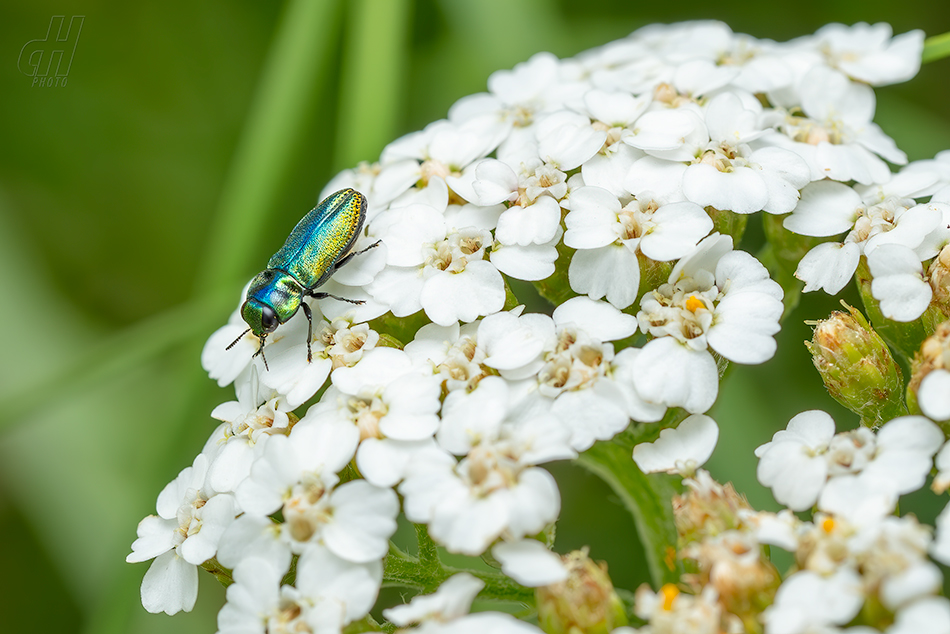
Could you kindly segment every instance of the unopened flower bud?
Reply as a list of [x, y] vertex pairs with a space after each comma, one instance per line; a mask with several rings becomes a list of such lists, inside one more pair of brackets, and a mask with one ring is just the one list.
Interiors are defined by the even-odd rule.
[[693, 478], [684, 479], [683, 483], [688, 487], [687, 493], [673, 497], [674, 518], [681, 546], [710, 537], [715, 536], [739, 526], [741, 511], [752, 509], [745, 497], [736, 491], [731, 483], [723, 485], [713, 480], [707, 471], [699, 470]]
[[761, 546], [751, 531], [743, 530], [730, 530], [719, 535], [691, 544], [681, 552], [684, 557], [696, 561], [698, 572], [694, 577], [696, 586], [700, 588], [711, 586], [717, 591], [720, 602], [726, 611], [734, 615], [744, 622], [756, 622], [758, 615], [773, 602], [775, 593], [781, 582], [781, 576], [775, 566], [764, 557]]
[[829, 393], [840, 403], [860, 416], [862, 425], [875, 429], [893, 418], [906, 414], [902, 400], [903, 382], [899, 368], [883, 340], [870, 326], [860, 312], [848, 306], [849, 314], [836, 311], [826, 320], [819, 321], [815, 326], [813, 341], [805, 343]]
[[568, 578], [561, 582], [539, 588], [536, 592], [539, 624], [547, 634], [606, 634], [615, 628], [628, 624], [623, 604], [615, 592], [605, 563], [591, 560], [584, 549], [563, 556], [562, 561], [568, 570]]

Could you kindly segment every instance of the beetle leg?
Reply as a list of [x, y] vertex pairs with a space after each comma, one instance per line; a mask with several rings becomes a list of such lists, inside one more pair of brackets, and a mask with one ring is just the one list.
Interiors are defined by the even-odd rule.
[[260, 337], [260, 345], [258, 351], [253, 354], [252, 358], [259, 355], [261, 356], [265, 366], [265, 370], [269, 371], [269, 369], [264, 352], [264, 346], [266, 338], [266, 334]]
[[312, 353], [311, 349], [312, 333], [312, 315], [311, 310], [308, 304], [302, 301], [301, 306], [308, 320], [308, 330], [307, 343], [308, 359], [308, 363], [312, 362]]
[[334, 270], [339, 269], [347, 263], [354, 257], [362, 254], [376, 247], [381, 244], [381, 240], [377, 240], [377, 241], [365, 248], [359, 251], [355, 251], [351, 252], [342, 258], [334, 264]]
[[366, 302], [363, 300], [355, 300], [341, 297], [337, 296], [324, 292], [312, 292], [308, 294], [314, 298], [318, 300], [328, 298], [332, 298], [341, 301], [346, 302], [357, 305], [361, 305]]

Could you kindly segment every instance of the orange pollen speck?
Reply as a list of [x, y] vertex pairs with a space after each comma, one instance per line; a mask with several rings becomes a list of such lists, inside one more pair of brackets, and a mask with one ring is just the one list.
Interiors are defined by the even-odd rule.
[[698, 310], [705, 307], [705, 303], [699, 298], [694, 295], [690, 296], [685, 305], [686, 309], [694, 313]]
[[666, 584], [660, 589], [660, 593], [663, 597], [663, 609], [666, 611], [671, 611], [673, 603], [680, 592], [676, 586], [672, 584]]
[[831, 517], [824, 519], [821, 525], [822, 528], [825, 532], [830, 534], [835, 528], [835, 520]]

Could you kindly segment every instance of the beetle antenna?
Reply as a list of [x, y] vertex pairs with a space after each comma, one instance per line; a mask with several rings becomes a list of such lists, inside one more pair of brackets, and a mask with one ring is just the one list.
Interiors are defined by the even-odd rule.
[[225, 350], [229, 350], [234, 346], [249, 332], [250, 332], [250, 328], [244, 330], [234, 341], [225, 348]]

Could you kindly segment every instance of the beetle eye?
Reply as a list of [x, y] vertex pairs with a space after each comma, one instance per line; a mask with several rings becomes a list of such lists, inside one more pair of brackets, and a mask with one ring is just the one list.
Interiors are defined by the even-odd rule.
[[263, 332], [269, 333], [274, 331], [279, 324], [278, 318], [272, 309], [267, 306], [262, 306], [261, 311], [261, 323]]

